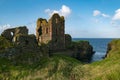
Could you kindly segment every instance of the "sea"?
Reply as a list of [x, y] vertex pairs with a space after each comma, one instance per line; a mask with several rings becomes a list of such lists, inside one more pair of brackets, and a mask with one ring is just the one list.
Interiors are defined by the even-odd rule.
[[89, 41], [89, 42], [93, 47], [93, 51], [94, 49], [95, 53], [92, 58], [91, 62], [99, 61], [102, 60], [105, 55], [107, 50], [107, 46], [109, 42], [110, 42], [115, 38], [74, 38], [71, 40], [75, 41], [82, 40]]

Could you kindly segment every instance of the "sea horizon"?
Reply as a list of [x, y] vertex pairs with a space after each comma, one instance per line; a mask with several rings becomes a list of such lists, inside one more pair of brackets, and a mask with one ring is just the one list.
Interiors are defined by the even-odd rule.
[[[118, 38], [91, 38], [87, 37], [89, 38], [82, 38], [85, 39], [120, 39], [120, 37]], [[71, 39], [76, 39], [80, 37], [74, 37]]]

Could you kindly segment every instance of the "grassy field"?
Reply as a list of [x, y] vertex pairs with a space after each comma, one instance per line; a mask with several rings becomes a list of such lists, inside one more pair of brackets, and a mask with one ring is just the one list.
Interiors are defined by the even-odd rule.
[[3, 58], [0, 58], [0, 80], [120, 80], [120, 40], [114, 40], [110, 43], [112, 46], [112, 48], [110, 52], [109, 53], [108, 57], [103, 60], [95, 62], [89, 64], [83, 63], [73, 58], [61, 55], [55, 55], [49, 58], [44, 58], [38, 62], [30, 65], [26, 64], [23, 65], [23, 64], [14, 65], [12, 62], [7, 59]]

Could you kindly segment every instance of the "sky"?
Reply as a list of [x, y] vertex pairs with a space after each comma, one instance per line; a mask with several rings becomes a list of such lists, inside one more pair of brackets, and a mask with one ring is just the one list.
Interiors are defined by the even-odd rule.
[[55, 13], [59, 13], [60, 16], [64, 16], [65, 18], [65, 32], [66, 34], [70, 34], [73, 38], [120, 38], [120, 0], [0, 0], [0, 33], [2, 33], [4, 29], [15, 27], [22, 26], [26, 25], [29, 30], [30, 35], [31, 34], [35, 34], [36, 22], [38, 18], [46, 18], [48, 21], [51, 16], [51, 15]]

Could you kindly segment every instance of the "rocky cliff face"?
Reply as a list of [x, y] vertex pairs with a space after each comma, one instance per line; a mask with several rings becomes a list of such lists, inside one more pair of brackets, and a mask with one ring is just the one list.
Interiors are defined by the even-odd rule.
[[90, 62], [94, 53], [96, 52], [94, 50], [93, 52], [93, 47], [90, 45], [88, 41], [76, 41], [78, 42], [74, 41], [76, 42], [70, 42], [72, 43], [68, 45], [70, 46], [67, 46], [66, 50], [52, 53], [53, 54], [57, 54], [69, 56], [77, 59], [83, 62]]
[[88, 62], [92, 59], [92, 57], [95, 52], [94, 50], [93, 52], [93, 48], [88, 41], [75, 41], [77, 42], [72, 42], [70, 46], [69, 45], [69, 49], [72, 53], [71, 52], [71, 56], [81, 61]]
[[[111, 57], [114, 56], [116, 54], [117, 55], [118, 53], [120, 53], [120, 39], [112, 40], [110, 43], [108, 43], [107, 51], [105, 57]], [[116, 53], [117, 53], [117, 54]]]

